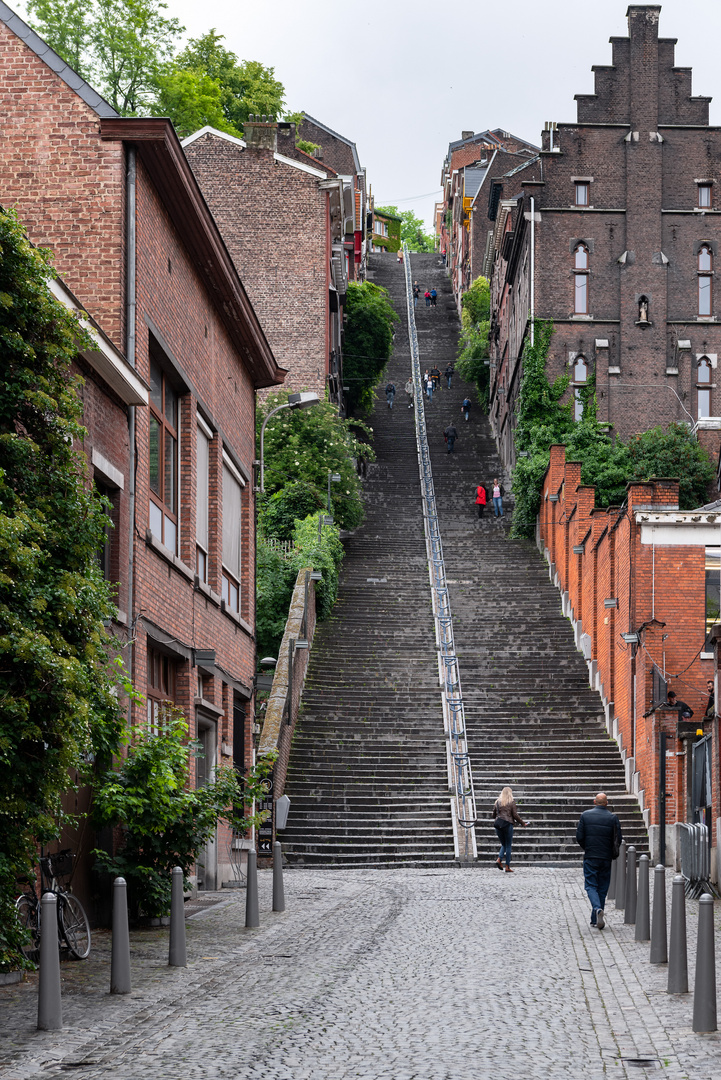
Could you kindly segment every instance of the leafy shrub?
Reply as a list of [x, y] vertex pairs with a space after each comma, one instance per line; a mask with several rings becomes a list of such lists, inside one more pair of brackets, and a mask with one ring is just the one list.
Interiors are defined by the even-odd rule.
[[351, 412], [369, 412], [374, 403], [374, 389], [391, 355], [393, 342], [393, 324], [399, 319], [389, 300], [387, 290], [368, 281], [361, 283], [349, 281], [346, 301], [343, 364], [344, 380], [350, 388], [347, 394], [348, 407]]
[[97, 826], [122, 827], [121, 849], [113, 856], [99, 849], [95, 853], [99, 869], [114, 875], [121, 875], [127, 880], [130, 910], [136, 918], [141, 913], [155, 918], [170, 912], [171, 876], [173, 867], [179, 866], [183, 869], [185, 889], [194, 864], [220, 819], [231, 820], [236, 827], [248, 826], [250, 818], [234, 819], [233, 806], [250, 806], [258, 785], [274, 763], [265, 758], [244, 784], [232, 765], [217, 767], [213, 778], [197, 789], [190, 788], [190, 758], [199, 755], [200, 745], [188, 740], [188, 724], [175, 710], [166, 715], [164, 729], [156, 736], [139, 727], [135, 729], [128, 753], [117, 769], [106, 772], [95, 789], [94, 818]]
[[714, 465], [706, 449], [698, 442], [687, 425], [682, 423], [671, 423], [665, 431], [659, 426], [631, 437], [628, 446], [630, 476], [640, 479], [659, 477], [679, 478], [679, 505], [681, 510], [694, 509], [707, 502], [709, 488], [715, 477]]
[[462, 329], [460, 339], [461, 349], [458, 356], [456, 367], [460, 377], [476, 386], [479, 400], [484, 410], [488, 410], [489, 390], [489, 330], [490, 294], [489, 283], [485, 277], [479, 276], [462, 297]]
[[263, 535], [285, 541], [291, 540], [296, 520], [302, 520], [324, 506], [325, 500], [322, 494], [312, 485], [303, 481], [296, 481], [285, 486], [271, 496], [263, 509], [260, 525]]

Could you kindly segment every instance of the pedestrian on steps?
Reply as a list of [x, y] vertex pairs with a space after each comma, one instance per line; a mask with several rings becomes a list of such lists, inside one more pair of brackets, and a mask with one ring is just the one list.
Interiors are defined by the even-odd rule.
[[396, 392], [395, 383], [389, 382], [386, 387], [386, 397], [389, 409], [392, 410], [395, 393]]
[[424, 374], [424, 383], [427, 396], [429, 401], [433, 400], [432, 399], [433, 389], [433, 381], [427, 368]]
[[417, 305], [420, 294], [420, 287], [418, 284], [417, 279], [413, 285], [413, 291], [414, 307], [418, 306]]
[[469, 415], [472, 402], [467, 396], [462, 403], [461, 410], [464, 416], [464, 420], [467, 422], [469, 419]]
[[499, 854], [496, 859], [496, 864], [499, 870], [504, 870], [503, 862], [505, 858], [505, 872], [513, 872], [510, 865], [514, 823], [525, 827], [531, 823], [523, 821], [518, 812], [511, 787], [505, 786], [494, 804], [493, 811], [494, 827], [498, 836], [501, 846]]
[[454, 425], [452, 423], [445, 429], [444, 434], [447, 445], [447, 453], [454, 453], [454, 444], [457, 437], [457, 431]]
[[477, 506], [478, 518], [482, 518], [487, 504], [487, 493], [484, 484], [478, 484], [476, 491], [476, 497], [475, 502]]
[[622, 835], [619, 817], [608, 810], [608, 798], [604, 792], [599, 792], [594, 799], [594, 806], [582, 813], [577, 826], [576, 839], [584, 852], [583, 866], [584, 876], [584, 884], [592, 909], [590, 925], [602, 930], [605, 925], [604, 906], [610, 883], [612, 862], [618, 856], [622, 839]]
[[435, 288], [432, 288], [430, 292], [431, 302], [431, 306], [436, 307], [437, 292]]
[[452, 382], [452, 377], [454, 373], [454, 369], [453, 365], [449, 362], [446, 368], [444, 373], [447, 381], [447, 387], [450, 391]]
[[406, 383], [404, 388], [408, 398], [408, 407], [409, 409], [413, 408], [414, 403], [413, 398], [413, 392], [414, 390], [412, 378], [409, 377], [408, 381]]
[[492, 495], [494, 510], [494, 514], [496, 518], [504, 516], [502, 498], [503, 500], [504, 490], [503, 485], [500, 484], [497, 478], [493, 479]]
[[403, 252], [401, 247], [398, 251], [397, 258], [397, 262], [400, 264], [404, 263], [403, 262]]
[[430, 307], [431, 301], [431, 294], [430, 292], [427, 288], [424, 294], [424, 298], [426, 303], [426, 308]]
[[434, 390], [439, 390], [440, 384], [441, 373], [438, 367], [434, 365], [434, 366], [430, 371], [430, 375], [433, 382]]

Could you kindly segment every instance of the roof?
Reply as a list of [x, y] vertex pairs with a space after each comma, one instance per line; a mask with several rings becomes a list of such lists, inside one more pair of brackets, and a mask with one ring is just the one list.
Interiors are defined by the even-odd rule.
[[140, 158], [163, 200], [167, 212], [183, 241], [236, 348], [243, 358], [257, 388], [283, 383], [286, 371], [278, 366], [215, 221], [204, 199], [171, 121], [166, 118], [113, 117], [101, 120], [100, 137], [105, 140], [121, 140], [135, 143]]
[[[273, 158], [278, 162], [315, 176], [320, 179], [327, 179], [329, 171], [333, 176], [337, 175], [334, 170], [327, 168], [309, 155], [303, 155], [309, 162], [313, 162], [312, 166], [304, 162], [276, 152]], [[183, 149], [202, 137], [209, 134], [234, 144], [244, 150], [248, 144], [242, 139], [207, 125], [180, 141]]]
[[381, 209], [376, 209], [374, 206], [373, 211], [374, 216], [379, 217], [387, 218], [390, 220], [401, 221], [403, 220], [401, 216], [392, 214], [385, 211]]
[[335, 138], [348, 145], [352, 151], [354, 164], [357, 174], [363, 174], [363, 170], [361, 166], [356, 146], [354, 142], [338, 133], [309, 114], [304, 111], [303, 117]]
[[488, 171], [488, 166], [487, 164], [482, 167], [466, 166], [464, 170], [464, 191], [463, 193], [465, 198], [474, 198], [482, 184]]
[[10, 8], [0, 0], [0, 20], [38, 56], [49, 67], [100, 117], [115, 117], [119, 115], [115, 109], [72, 68], [26, 23]]

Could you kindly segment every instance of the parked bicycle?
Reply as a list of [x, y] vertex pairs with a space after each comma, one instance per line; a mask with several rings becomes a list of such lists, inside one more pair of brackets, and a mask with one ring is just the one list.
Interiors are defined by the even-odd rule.
[[[87, 958], [91, 947], [91, 934], [88, 918], [79, 900], [67, 889], [60, 884], [58, 879], [71, 875], [75, 855], [70, 849], [40, 858], [40, 895], [51, 891], [56, 897], [57, 932], [60, 948], [67, 950], [70, 956], [79, 960]], [[16, 907], [21, 925], [29, 931], [31, 941], [23, 949], [28, 959], [36, 961], [39, 955], [41, 932], [41, 903], [36, 892], [34, 883], [28, 882], [24, 892], [16, 899]]]

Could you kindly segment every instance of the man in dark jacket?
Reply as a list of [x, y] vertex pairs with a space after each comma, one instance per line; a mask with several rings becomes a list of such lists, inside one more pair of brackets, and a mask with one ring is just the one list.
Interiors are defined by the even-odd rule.
[[576, 838], [584, 853], [583, 867], [585, 888], [592, 908], [591, 925], [603, 929], [605, 925], [604, 907], [610, 881], [615, 842], [619, 847], [623, 837], [618, 816], [609, 811], [607, 795], [601, 791], [594, 799], [594, 806], [582, 814], [577, 826]]
[[444, 434], [448, 449], [447, 448], [447, 453], [454, 453], [454, 444], [457, 437], [457, 431], [454, 425], [450, 424], [445, 430]]

